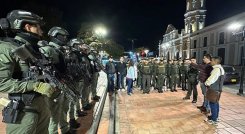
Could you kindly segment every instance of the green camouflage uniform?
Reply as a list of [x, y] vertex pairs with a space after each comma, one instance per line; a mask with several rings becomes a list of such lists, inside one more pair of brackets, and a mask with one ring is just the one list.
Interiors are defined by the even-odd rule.
[[141, 91], [142, 89], [142, 71], [141, 70], [142, 64], [140, 61], [139, 64], [137, 66], [138, 73], [137, 76], [138, 74], [137, 79], [137, 86], [140, 87]]
[[142, 85], [143, 93], [149, 93], [150, 91], [150, 85], [152, 73], [152, 67], [149, 63], [145, 64], [147, 63], [144, 63], [141, 68], [142, 74]]
[[[0, 92], [9, 93], [9, 97], [12, 96], [18, 96], [34, 94], [35, 96], [32, 102], [26, 105], [20, 114], [19, 119], [19, 124], [6, 124], [6, 133], [9, 134], [48, 134], [48, 127], [49, 123], [50, 113], [48, 106], [47, 97], [44, 96], [38, 93], [33, 91], [35, 82], [37, 82], [33, 80], [23, 81], [21, 80], [26, 77], [22, 75], [26, 74], [29, 70], [29, 66], [30, 62], [21, 60], [15, 55], [10, 51], [18, 47], [13, 43], [0, 41]], [[36, 44], [31, 44], [22, 38], [16, 35], [16, 39], [31, 47]]]
[[[58, 125], [62, 116], [63, 115], [60, 115], [64, 113], [64, 109], [68, 109], [67, 108], [61, 106], [66, 106], [68, 105], [64, 105], [64, 97], [63, 93], [61, 96], [60, 91], [57, 90], [49, 100], [51, 115], [49, 126], [49, 133], [52, 134], [58, 134]], [[63, 53], [59, 50], [60, 48], [61, 47], [57, 44], [53, 42], [49, 42], [49, 44], [40, 48], [40, 50], [51, 62], [55, 67], [55, 65], [60, 66], [66, 66], [59, 63], [64, 63], [64, 58], [60, 58], [63, 57]], [[67, 132], [69, 131], [69, 127], [67, 126], [63, 126], [62, 128], [62, 132]], [[66, 70], [61, 70], [64, 71]]]
[[176, 89], [177, 82], [179, 75], [179, 65], [174, 63], [171, 65], [170, 75], [171, 79], [171, 81], [170, 88], [172, 92], [174, 91], [178, 91]]
[[189, 69], [189, 65], [185, 63], [182, 63], [182, 65], [180, 67], [181, 80], [181, 84], [182, 90], [185, 90], [183, 91], [187, 90], [187, 82], [186, 84], [187, 78], [187, 74]]
[[162, 93], [163, 91], [163, 87], [165, 82], [166, 76], [166, 63], [165, 65], [162, 61], [161, 63], [159, 63], [156, 69], [157, 83], [157, 88], [159, 93]]
[[171, 87], [171, 64], [168, 62], [166, 65], [166, 87], [167, 89]]

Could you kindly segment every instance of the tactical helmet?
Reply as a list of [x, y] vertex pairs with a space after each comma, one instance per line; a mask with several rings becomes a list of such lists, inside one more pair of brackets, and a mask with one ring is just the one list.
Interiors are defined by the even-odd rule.
[[11, 29], [17, 30], [21, 30], [24, 24], [26, 23], [35, 24], [44, 25], [43, 18], [31, 12], [23, 10], [15, 10], [11, 11], [11, 12], [7, 14], [7, 18], [10, 24]]
[[69, 36], [69, 33], [67, 32], [68, 31], [60, 27], [53, 27], [49, 30], [48, 35], [50, 35], [48, 36], [55, 37], [59, 34], [65, 36]]
[[83, 40], [82, 39], [74, 38], [72, 39], [68, 42], [68, 46], [73, 47], [76, 45], [79, 45], [84, 44]]
[[38, 44], [37, 42], [38, 46], [40, 46], [41, 47], [49, 45], [47, 44], [49, 43], [45, 40], [40, 40], [39, 42], [38, 40]]
[[68, 31], [60, 27], [53, 27], [49, 30], [48, 35], [51, 39], [52, 42], [57, 43], [57, 44], [62, 46], [66, 44], [68, 40], [67, 37], [69, 34], [70, 33], [66, 32]]

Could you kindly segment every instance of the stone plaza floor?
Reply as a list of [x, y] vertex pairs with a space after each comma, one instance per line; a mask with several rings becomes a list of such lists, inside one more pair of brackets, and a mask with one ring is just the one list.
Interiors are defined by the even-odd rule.
[[[206, 117], [195, 107], [201, 105], [203, 99], [200, 88], [198, 88], [199, 95], [197, 103], [191, 103], [192, 100], [185, 100], [181, 99], [188, 93], [179, 89], [178, 88], [178, 92], [173, 92], [167, 91], [163, 93], [159, 93], [155, 90], [153, 90], [148, 94], [143, 94], [138, 88], [134, 88], [134, 93], [130, 96], [124, 91], [118, 91], [117, 98], [117, 108], [118, 116], [117, 123], [116, 134], [244, 134], [245, 132], [245, 97], [235, 95], [235, 91], [228, 89], [224, 87], [224, 91], [222, 94], [220, 102], [220, 121], [217, 127], [206, 123], [204, 120]], [[98, 134], [108, 134], [109, 112], [110, 107], [109, 104], [109, 100], [107, 99], [103, 113], [101, 121], [98, 131]], [[78, 134], [84, 134], [90, 128], [92, 117], [93, 111], [88, 111], [88, 116], [83, 117], [78, 120], [82, 125], [78, 130]], [[0, 134], [5, 134], [5, 124], [0, 122]], [[2, 120], [2, 116], [0, 116], [0, 120]]]
[[200, 112], [200, 110], [196, 107], [202, 105], [203, 98], [199, 87], [198, 90], [199, 94], [197, 103], [191, 103], [192, 100], [183, 100], [187, 92], [178, 89], [178, 92], [173, 92], [167, 91], [163, 93], [159, 93], [155, 90], [151, 91], [150, 94], [143, 94], [139, 89], [135, 88], [134, 93], [130, 96], [124, 91], [119, 91], [118, 96], [119, 94], [118, 104], [119, 118], [118, 120], [119, 124], [119, 128], [118, 132], [121, 134], [217, 134], [241, 134], [245, 133], [245, 98], [225, 91], [222, 93], [220, 103], [220, 121], [217, 126], [211, 125], [205, 122], [206, 116]]

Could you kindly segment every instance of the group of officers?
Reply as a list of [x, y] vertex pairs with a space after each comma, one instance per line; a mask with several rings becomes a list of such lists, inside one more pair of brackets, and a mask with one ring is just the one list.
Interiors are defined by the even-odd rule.
[[192, 64], [196, 64], [196, 60], [194, 57], [190, 59], [178, 60], [176, 59], [172, 60], [168, 60], [161, 58], [162, 59], [156, 58], [143, 58], [139, 63], [137, 66], [138, 71], [137, 86], [141, 88], [143, 90], [143, 94], [149, 94], [150, 92], [150, 86], [154, 87], [154, 89], [158, 90], [159, 93], [162, 93], [168, 89], [172, 92], [177, 92], [176, 87], [181, 87], [183, 91], [188, 91], [186, 97], [182, 98], [185, 99], [190, 99], [190, 97], [193, 90], [193, 103], [196, 103], [197, 99], [197, 90], [196, 86], [198, 83], [198, 76], [199, 72], [198, 69], [193, 67]]
[[[58, 27], [52, 27], [48, 32], [49, 41], [41, 40], [43, 36], [42, 26], [44, 25], [42, 17], [29, 11], [19, 10], [13, 10], [4, 18], [0, 19], [0, 28], [6, 34], [0, 38], [0, 92], [4, 93], [8, 93], [8, 99], [11, 101], [4, 107], [3, 114], [3, 120], [6, 124], [6, 134], [58, 134], [58, 126], [63, 134], [75, 133], [76, 129], [81, 125], [75, 120], [77, 117], [86, 116], [86, 110], [90, 110], [92, 107], [89, 96], [92, 91], [92, 100], [98, 101], [101, 98], [96, 94], [97, 81], [99, 72], [102, 68], [99, 61], [99, 55], [92, 47], [84, 43], [82, 39], [76, 38], [68, 40], [69, 33], [64, 28]], [[69, 121], [67, 121], [67, 115], [69, 115]], [[80, 102], [82, 105], [82, 111], [80, 107]]]

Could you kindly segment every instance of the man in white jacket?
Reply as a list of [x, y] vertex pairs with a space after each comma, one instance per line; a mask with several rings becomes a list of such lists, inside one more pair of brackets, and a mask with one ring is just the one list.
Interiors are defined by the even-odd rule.
[[212, 57], [211, 64], [213, 68], [211, 74], [206, 81], [205, 84], [208, 88], [208, 90], [215, 90], [215, 91], [219, 97], [218, 98], [216, 102], [213, 102], [209, 100], [209, 104], [211, 109], [211, 114], [208, 118], [208, 120], [207, 120], [209, 124], [217, 125], [217, 121], [219, 114], [219, 98], [222, 91], [223, 83], [224, 79], [224, 75], [225, 73], [223, 68], [220, 63], [221, 63], [221, 58], [219, 57]]

